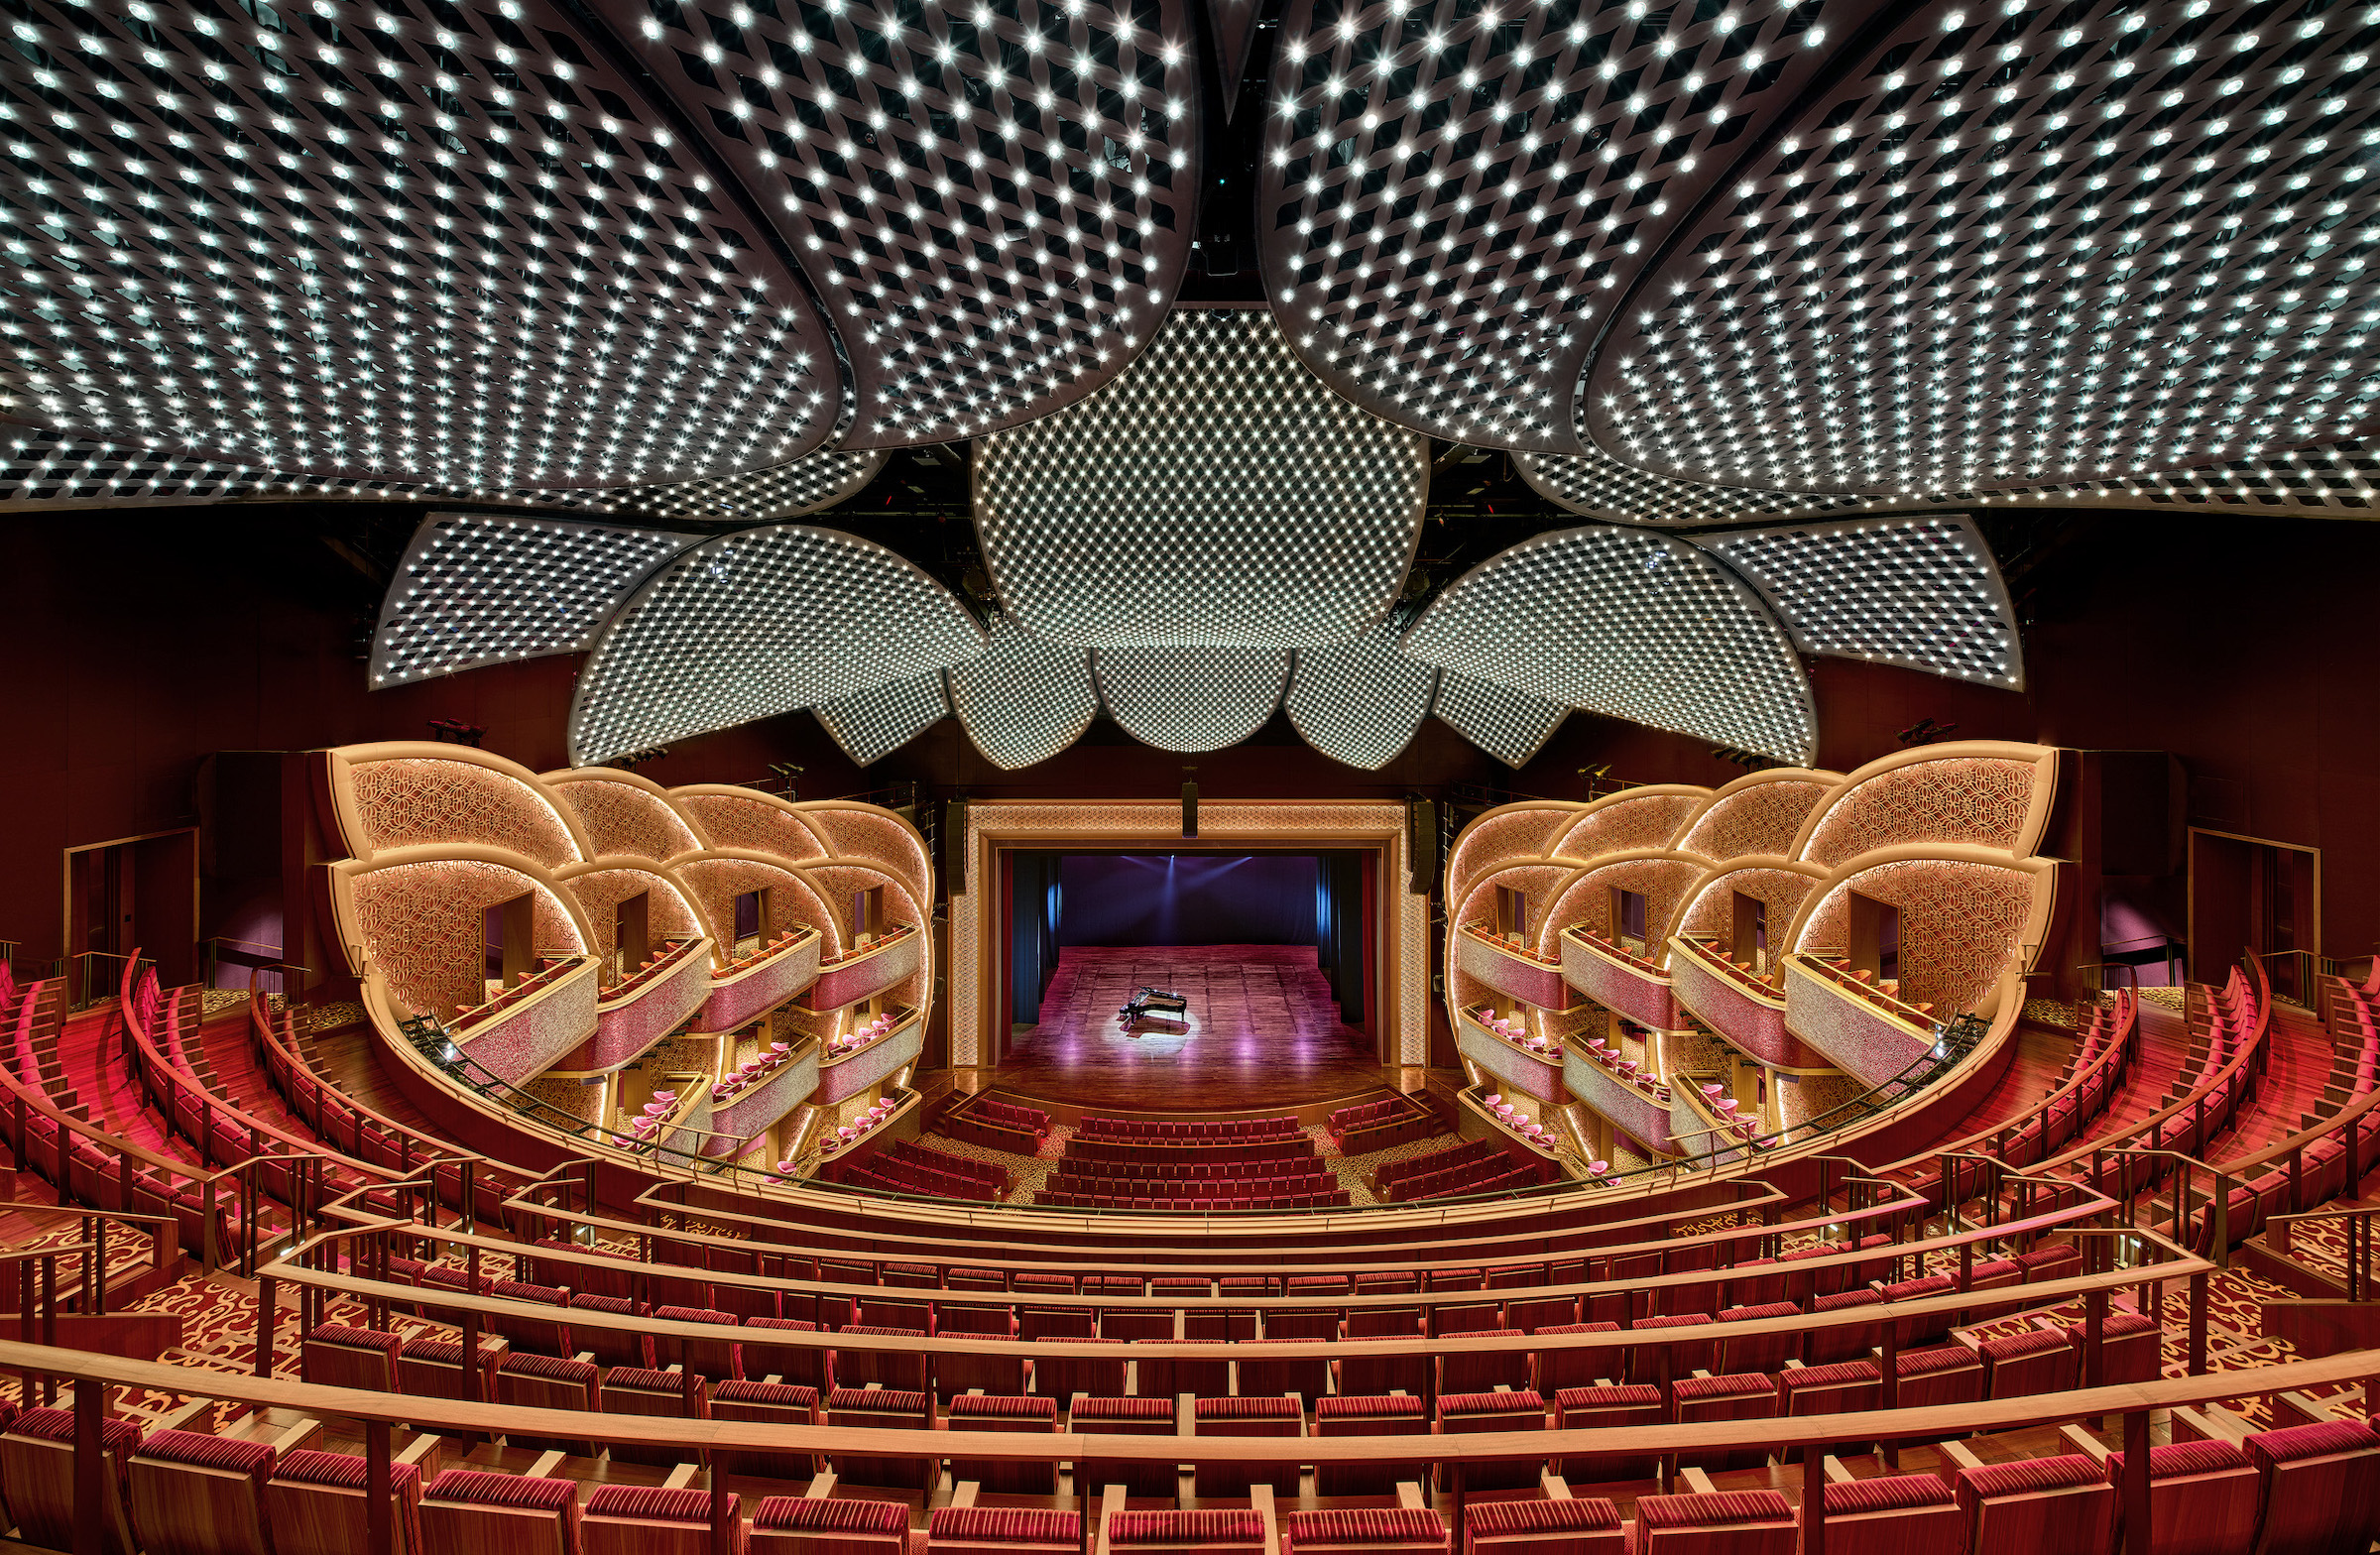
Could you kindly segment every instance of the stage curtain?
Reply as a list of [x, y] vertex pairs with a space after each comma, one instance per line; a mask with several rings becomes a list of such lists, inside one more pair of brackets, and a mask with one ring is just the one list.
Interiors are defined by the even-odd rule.
[[1356, 1026], [1364, 1020], [1366, 993], [1366, 919], [1362, 854], [1346, 851], [1323, 853], [1317, 857], [1315, 930], [1318, 964], [1330, 983], [1344, 1022]]
[[1056, 970], [1059, 921], [1062, 911], [1058, 854], [1020, 852], [1010, 855], [1012, 868], [1011, 954], [1012, 1020], [1020, 1023], [1037, 1023], [1042, 996]]

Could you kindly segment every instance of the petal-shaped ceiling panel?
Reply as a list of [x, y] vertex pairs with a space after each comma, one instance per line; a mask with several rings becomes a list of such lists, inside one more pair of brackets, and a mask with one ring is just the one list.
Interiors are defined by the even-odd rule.
[[1436, 715], [1478, 748], [1517, 770], [1531, 760], [1566, 718], [1570, 709], [1562, 703], [1449, 671], [1441, 674], [1435, 702]]
[[1591, 447], [1579, 455], [1515, 454], [1513, 463], [1529, 485], [1556, 505], [1584, 516], [1634, 525], [1682, 527], [1803, 512], [1826, 505], [1826, 499], [1716, 486], [1644, 472]]
[[1189, 754], [1222, 749], [1253, 734], [1277, 709], [1289, 671], [1289, 653], [1272, 649], [1217, 647], [1138, 647], [1100, 650], [1093, 656], [1099, 690], [1109, 713], [1126, 732], [1155, 748]]
[[1381, 620], [1398, 595], [1421, 526], [1428, 485], [1427, 441], [1347, 405], [1305, 371], [1261, 308], [1185, 307], [1168, 318], [1147, 350], [1102, 393], [1032, 425], [984, 439], [975, 469], [976, 510], [985, 558], [1009, 611], [1044, 640], [1095, 647], [1187, 644], [1291, 647], [1348, 641]]
[[693, 536], [595, 523], [464, 514], [431, 514], [416, 530], [384, 597], [372, 649], [370, 671], [374, 687], [388, 687], [484, 664], [587, 649], [604, 622], [636, 585], [675, 553], [697, 542]]
[[262, 466], [475, 489], [611, 485], [696, 477], [774, 464], [813, 449], [831, 432], [841, 388], [830, 337], [791, 275], [639, 95], [548, 0], [419, 8], [414, 0], [255, 11], [126, 4], [81, 8], [32, 0], [17, 11], [0, 77], [20, 177], [0, 190], [20, 282], [0, 303], [0, 377], [22, 411], [52, 426], [194, 446]]
[[970, 7], [897, 5], [892, 0], [757, 8], [728, 0], [651, 6], [634, 0], [594, 0], [669, 92], [690, 101], [709, 141], [789, 237], [848, 346], [857, 395], [856, 421], [842, 445], [860, 448], [954, 440], [1031, 419], [1090, 391], [1130, 360], [1172, 301], [1188, 261], [1200, 168], [1196, 51], [1183, 0], [985, 0]]
[[863, 689], [939, 670], [980, 653], [985, 634], [955, 597], [912, 563], [874, 542], [832, 531], [788, 525], [736, 532], [685, 552], [644, 587], [608, 627], [581, 676], [571, 727], [572, 765], [590, 765], [684, 737], [831, 701]]
[[1451, 584], [1412, 627], [1404, 651], [1423, 661], [1598, 713], [1673, 730], [1788, 762], [1807, 763], [1816, 748], [1815, 714], [1808, 680], [1787, 634], [1752, 590], [1704, 551], [1668, 536], [1646, 531], [1594, 526], [1534, 538], [1488, 560]]
[[866, 767], [892, 753], [945, 716], [949, 710], [941, 673], [936, 672], [875, 686], [816, 706], [813, 715], [857, 766]]
[[1695, 537], [1695, 542], [1725, 559], [1767, 597], [1803, 649], [1814, 654], [1886, 661], [1939, 674], [2014, 688], [2022, 685], [2023, 664], [2014, 609], [1988, 545], [1966, 518], [1937, 515], [1823, 523], [1790, 529], [1741, 530]]
[[1050, 758], [1074, 743], [1095, 718], [1099, 704], [1087, 650], [1050, 644], [1031, 636], [1005, 615], [994, 618], [985, 652], [947, 671], [950, 701], [971, 740], [987, 760], [1006, 770], [1016, 770]]
[[1648, 284], [1598, 354], [1591, 387], [1592, 436], [1608, 451], [1650, 470], [1735, 485], [1804, 491], [1943, 492], [2132, 473], [2366, 432], [2380, 412], [2380, 340], [2357, 314], [2380, 240], [2361, 187], [2379, 95], [2358, 87], [2375, 38], [2370, 16], [2299, 4], [2119, 0], [1991, 9], [1937, 0], [1916, 10], [1753, 160]]
[[1574, 403], [1587, 353], [1628, 279], [1726, 166], [1748, 121], [1782, 109], [1824, 60], [1820, 43], [1868, 8], [1854, 0], [1731, 8], [1646, 5], [1638, 0], [1503, 8], [1440, 0], [1290, 0], [1282, 21], [1257, 206], [1265, 290], [1300, 355], [1331, 387], [1380, 416], [1439, 437], [1488, 446], [1570, 452], [1580, 447]]
[[1376, 771], [1401, 753], [1430, 710], [1438, 670], [1405, 657], [1398, 649], [1402, 626], [1392, 620], [1358, 641], [1298, 650], [1284, 704], [1291, 722], [1313, 748], [1351, 767]]
[[671, 519], [755, 522], [794, 518], [830, 509], [866, 486], [883, 466], [884, 453], [829, 450], [766, 469], [697, 481], [638, 488], [617, 494], [620, 507], [665, 521]]

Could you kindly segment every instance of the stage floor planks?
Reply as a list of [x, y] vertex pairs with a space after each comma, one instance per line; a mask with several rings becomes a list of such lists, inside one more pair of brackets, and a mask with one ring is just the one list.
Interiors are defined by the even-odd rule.
[[[1235, 1111], [1347, 1096], [1382, 1083], [1370, 1037], [1344, 1022], [1311, 947], [1227, 945], [1191, 947], [1066, 947], [1042, 1003], [1040, 1023], [1017, 1034], [1010, 1059], [987, 1078], [1004, 1090], [1081, 1106], [1138, 1110]], [[1119, 1025], [1117, 1012], [1143, 984], [1181, 993], [1190, 1002], [1186, 1020], [1144, 1019], [1129, 1030]]]

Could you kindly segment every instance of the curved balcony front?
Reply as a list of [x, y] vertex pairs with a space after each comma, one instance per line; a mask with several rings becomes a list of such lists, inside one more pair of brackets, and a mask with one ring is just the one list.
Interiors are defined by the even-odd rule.
[[864, 1045], [818, 1060], [817, 1083], [812, 1100], [821, 1105], [844, 1101], [898, 1073], [903, 1067], [916, 1061], [922, 1054], [922, 1019], [919, 1012], [912, 1010], [881, 1036]]
[[820, 964], [816, 980], [801, 997], [801, 1007], [808, 1012], [823, 1014], [841, 1010], [889, 989], [914, 974], [922, 963], [923, 937], [914, 924], [894, 925], [883, 938]]
[[1491, 933], [1484, 924], [1463, 924], [1455, 937], [1458, 969], [1500, 993], [1537, 1008], [1559, 1012], [1576, 1007], [1577, 993], [1564, 980], [1561, 962], [1533, 954]]
[[595, 1034], [598, 1016], [597, 964], [591, 959], [575, 958], [459, 1017], [445, 1034], [459, 1052], [489, 1075], [515, 1084], [543, 1072]]
[[792, 1110], [813, 1099], [821, 1077], [821, 1049], [815, 1041], [803, 1042], [778, 1069], [735, 1093], [726, 1101], [712, 1103], [712, 1129], [720, 1136], [749, 1138], [760, 1135]]
[[1566, 1099], [1562, 1050], [1558, 1044], [1550, 1053], [1537, 1053], [1488, 1028], [1473, 1010], [1461, 1011], [1457, 1026], [1457, 1046], [1462, 1055], [1510, 1089], [1543, 1102], [1556, 1103]]
[[634, 1061], [661, 1038], [682, 1027], [704, 1005], [710, 993], [708, 938], [675, 942], [657, 962], [599, 994], [594, 1038], [556, 1063], [559, 1072], [580, 1074], [609, 1072]]
[[1771, 1067], [1796, 1071], [1833, 1066], [1827, 1058], [1796, 1039], [1787, 1028], [1785, 992], [1724, 959], [1708, 944], [1680, 937], [1671, 939], [1669, 965], [1672, 994], [1676, 1005], [1745, 1054]]
[[1872, 1088], [1895, 1076], [1935, 1047], [1939, 1036], [1927, 1015], [1814, 956], [1796, 952], [1785, 959], [1786, 1023], [1791, 1034], [1820, 1054], [1824, 1061]]
[[711, 975], [708, 994], [701, 1008], [699, 1023], [706, 1030], [732, 1031], [791, 999], [814, 982], [818, 971], [820, 937], [817, 929], [804, 925], [797, 933], [761, 954]]
[[1575, 924], [1561, 933], [1562, 975], [1566, 982], [1601, 1006], [1638, 1024], [1659, 1029], [1674, 1029], [1680, 1025], [1669, 975], [1649, 961]]
[[1564, 1081], [1572, 1096], [1610, 1124], [1648, 1154], [1663, 1155], [1678, 1153], [1672, 1142], [1671, 1097], [1620, 1075], [1575, 1045], [1566, 1045], [1564, 1056]]

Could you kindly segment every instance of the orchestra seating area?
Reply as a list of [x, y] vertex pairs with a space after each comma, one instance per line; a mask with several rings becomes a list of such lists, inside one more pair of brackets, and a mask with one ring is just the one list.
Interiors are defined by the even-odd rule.
[[958, 1199], [995, 1201], [1005, 1197], [1012, 1186], [1012, 1175], [1007, 1169], [911, 1140], [899, 1140], [886, 1148], [834, 1160], [821, 1169], [829, 1180], [878, 1191]]
[[1372, 1188], [1382, 1199], [1399, 1202], [1505, 1192], [1556, 1180], [1557, 1172], [1548, 1162], [1518, 1159], [1494, 1138], [1481, 1138], [1382, 1163], [1372, 1174]]
[[1181, 1212], [1329, 1209], [1349, 1206], [1353, 1196], [1317, 1152], [1313, 1141], [1295, 1117], [1217, 1120], [1173, 1120], [1086, 1117], [1066, 1142], [1055, 1169], [1035, 1196], [1036, 1206]]

